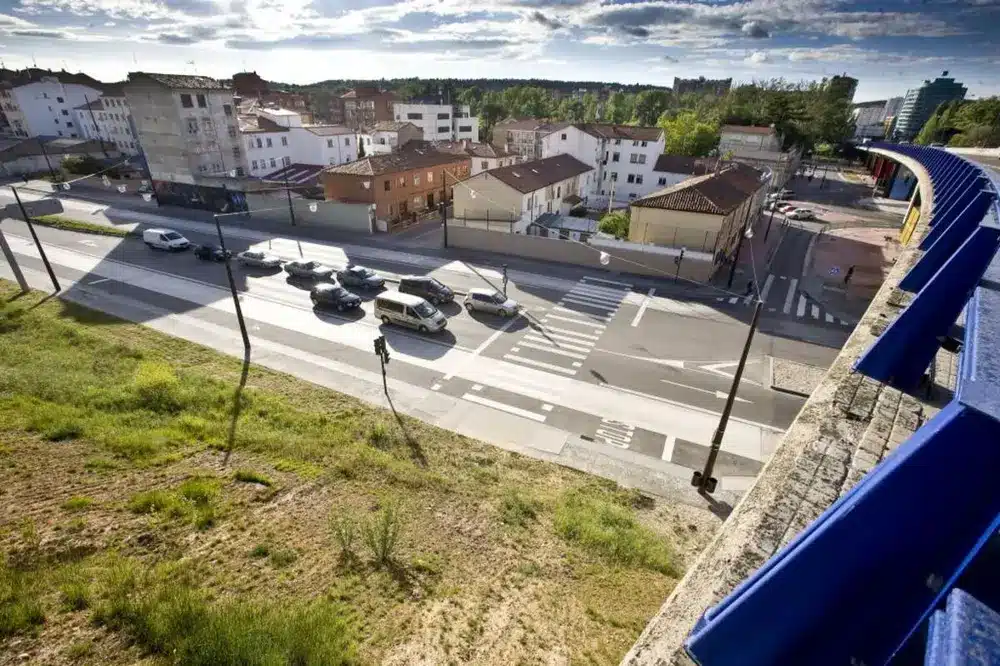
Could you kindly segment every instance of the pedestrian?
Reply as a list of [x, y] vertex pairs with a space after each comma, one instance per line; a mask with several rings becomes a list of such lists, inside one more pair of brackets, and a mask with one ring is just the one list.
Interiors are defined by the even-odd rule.
[[753, 280], [749, 280], [746, 287], [745, 296], [750, 296], [753, 291], [754, 284]]
[[855, 269], [855, 265], [851, 265], [847, 271], [844, 278], [844, 282], [845, 286], [849, 284], [853, 276]]

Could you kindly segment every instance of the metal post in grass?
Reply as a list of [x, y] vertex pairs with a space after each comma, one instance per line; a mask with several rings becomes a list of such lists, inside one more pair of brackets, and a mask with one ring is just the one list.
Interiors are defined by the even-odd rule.
[[384, 391], [387, 397], [389, 396], [387, 385], [387, 380], [386, 365], [389, 363], [390, 357], [384, 334], [374, 340], [374, 349], [375, 353], [380, 359], [383, 382]]
[[16, 188], [12, 186], [10, 188], [14, 195], [17, 204], [37, 248], [56, 292], [61, 291], [61, 287], [32, 223], [31, 218], [26, 210], [24, 205]]
[[21, 289], [22, 293], [27, 293], [31, 289], [26, 281], [17, 261], [3, 233], [2, 228], [0, 228], [0, 247]]

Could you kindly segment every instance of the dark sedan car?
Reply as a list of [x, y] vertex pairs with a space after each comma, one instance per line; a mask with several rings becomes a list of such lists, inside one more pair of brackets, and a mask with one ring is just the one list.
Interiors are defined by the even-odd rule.
[[324, 283], [315, 286], [311, 291], [310, 297], [315, 307], [319, 307], [335, 309], [340, 312], [359, 307], [362, 301], [360, 297], [337, 284]]
[[197, 258], [208, 261], [224, 261], [226, 258], [231, 257], [231, 253], [227, 250], [223, 250], [220, 246], [210, 245], [199, 245], [195, 247], [194, 254]]
[[284, 269], [290, 276], [300, 278], [323, 280], [324, 279], [330, 279], [334, 270], [315, 261], [292, 261], [285, 264]]

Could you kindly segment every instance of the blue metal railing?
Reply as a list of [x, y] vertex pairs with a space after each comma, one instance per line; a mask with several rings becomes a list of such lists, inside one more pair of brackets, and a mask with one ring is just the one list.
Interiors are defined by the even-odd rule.
[[873, 144], [919, 161], [930, 174], [933, 190], [930, 229], [942, 229], [906, 279], [919, 288], [911, 303], [855, 364], [858, 372], [905, 390], [914, 390], [963, 310], [967, 310], [958, 384], [954, 399], [775, 556], [702, 617], [685, 643], [689, 654], [701, 666], [859, 665], [872, 666], [890, 663], [922, 628], [1000, 525], [1000, 486], [995, 479], [1000, 463], [1000, 240], [996, 187], [990, 175], [964, 159], [941, 150], [912, 146]]

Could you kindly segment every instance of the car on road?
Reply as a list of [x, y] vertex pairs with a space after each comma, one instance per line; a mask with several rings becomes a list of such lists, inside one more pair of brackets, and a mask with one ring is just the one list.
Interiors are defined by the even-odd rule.
[[143, 242], [152, 249], [157, 249], [171, 251], [185, 250], [191, 246], [190, 241], [177, 232], [169, 229], [161, 228], [154, 228], [152, 229], [145, 229], [142, 234]]
[[378, 289], [383, 287], [385, 280], [371, 269], [360, 265], [348, 266], [337, 272], [337, 279], [342, 285], [349, 286], [355, 286], [370, 289]]
[[344, 288], [340, 285], [333, 283], [322, 283], [314, 286], [310, 293], [310, 297], [314, 307], [335, 309], [340, 312], [350, 309], [359, 308], [362, 302], [360, 297]]
[[804, 208], [799, 208], [789, 211], [786, 215], [787, 219], [800, 220], [812, 220], [817, 218], [813, 210]]
[[454, 301], [454, 291], [433, 277], [427, 276], [402, 276], [400, 280], [398, 289], [400, 293], [412, 294], [423, 298], [435, 305]]
[[520, 310], [521, 306], [515, 300], [507, 298], [497, 290], [484, 288], [474, 288], [469, 290], [464, 300], [464, 306], [469, 313], [476, 311], [508, 317], [513, 316]]
[[792, 211], [796, 210], [796, 207], [790, 204], [783, 204], [778, 206], [777, 210], [787, 216]]
[[231, 256], [230, 252], [216, 245], [207, 244], [205, 245], [195, 245], [194, 254], [196, 258], [208, 261], [223, 261]]
[[781, 190], [778, 192], [779, 198], [783, 199], [787, 199], [792, 197], [795, 195], [794, 191], [786, 188]]
[[282, 261], [279, 257], [260, 251], [247, 250], [237, 254], [237, 260], [243, 265], [248, 267], [263, 268], [276, 268], [281, 266]]
[[396, 324], [416, 329], [422, 333], [442, 331], [447, 325], [447, 319], [439, 310], [422, 298], [409, 294], [404, 294], [397, 291], [381, 293], [375, 300], [374, 314], [385, 324]]
[[284, 265], [284, 269], [291, 277], [320, 280], [329, 280], [333, 274], [333, 268], [325, 266], [315, 261], [290, 261]]
[[780, 201], [776, 200], [772, 200], [766, 204], [765, 208], [769, 211], [776, 211], [779, 207], [783, 205]]

